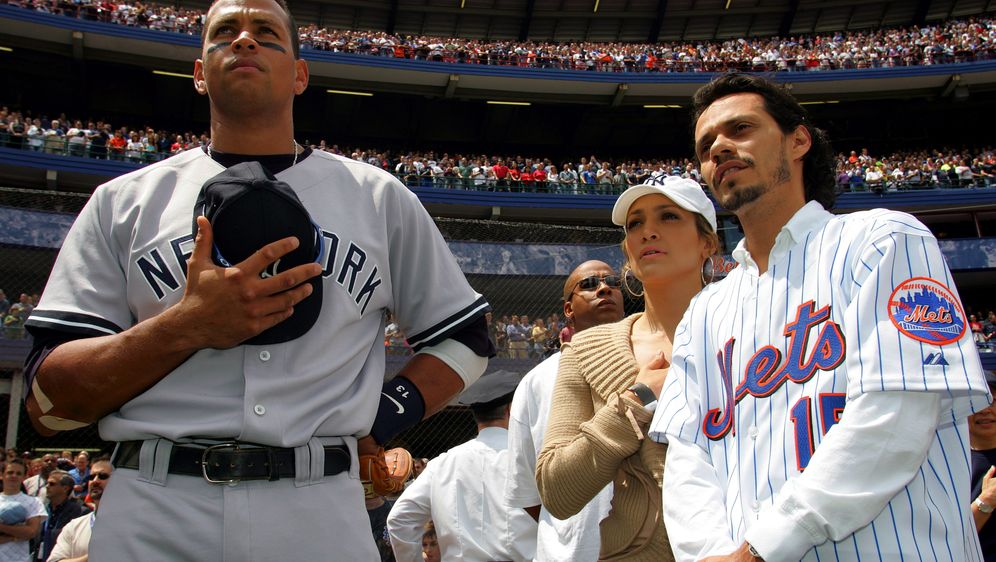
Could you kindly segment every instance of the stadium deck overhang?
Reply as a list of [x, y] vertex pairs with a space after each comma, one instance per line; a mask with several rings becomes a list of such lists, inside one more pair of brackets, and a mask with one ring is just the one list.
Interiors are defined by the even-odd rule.
[[[311, 86], [374, 93], [407, 94], [442, 98], [616, 105], [687, 104], [693, 92], [712, 77], [712, 73], [610, 73], [446, 63], [308, 50], [302, 54], [310, 62]], [[188, 75], [199, 52], [199, 37], [61, 17], [0, 5], [0, 41], [4, 46], [52, 53], [82, 59], [126, 64]], [[996, 90], [996, 60], [978, 62], [929, 66], [807, 72], [773, 73], [774, 78], [790, 84], [794, 94], [804, 101], [964, 96], [973, 91]]]

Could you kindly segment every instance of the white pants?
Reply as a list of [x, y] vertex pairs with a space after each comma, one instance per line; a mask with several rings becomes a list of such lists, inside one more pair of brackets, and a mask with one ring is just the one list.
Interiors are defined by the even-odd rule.
[[98, 562], [138, 561], [146, 562], [323, 561], [379, 561], [366, 512], [362, 487], [357, 477], [355, 447], [351, 446], [354, 460], [352, 470], [328, 477], [305, 479], [286, 478], [272, 482], [261, 480], [243, 482], [234, 485], [212, 484], [199, 477], [162, 473], [169, 454], [157, 454], [154, 462], [157, 470], [117, 469], [108, 483], [93, 530], [89, 559]]

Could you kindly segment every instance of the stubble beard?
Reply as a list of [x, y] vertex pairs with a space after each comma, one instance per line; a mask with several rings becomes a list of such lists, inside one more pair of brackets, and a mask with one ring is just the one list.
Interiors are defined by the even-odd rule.
[[[718, 198], [721, 206], [730, 213], [735, 213], [746, 205], [755, 202], [770, 191], [772, 187], [788, 182], [791, 176], [788, 159], [783, 154], [769, 181], [737, 188], [736, 180], [731, 181], [726, 195]], [[754, 166], [754, 160], [745, 158], [744, 162], [750, 167]]]

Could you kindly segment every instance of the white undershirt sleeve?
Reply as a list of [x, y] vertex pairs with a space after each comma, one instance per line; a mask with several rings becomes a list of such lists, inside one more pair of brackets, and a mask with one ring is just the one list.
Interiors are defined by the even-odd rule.
[[[709, 456], [701, 447], [671, 436], [669, 440], [663, 478], [663, 515], [665, 527], [669, 529], [681, 529], [680, 533], [669, 534], [669, 539], [676, 562], [694, 562], [711, 555], [728, 554], [738, 546], [731, 536], [725, 501], [725, 494]], [[680, 486], [669, 486], [668, 482], [680, 482]]]
[[841, 540], [872, 521], [896, 494], [911, 481], [926, 458], [939, 422], [941, 397], [929, 392], [883, 391], [865, 393], [848, 402], [841, 421], [830, 430], [813, 455], [805, 471], [797, 477], [789, 479], [776, 496], [774, 503], [763, 510], [758, 519], [745, 534], [745, 538], [767, 562], [798, 561], [813, 547], [829, 540]]

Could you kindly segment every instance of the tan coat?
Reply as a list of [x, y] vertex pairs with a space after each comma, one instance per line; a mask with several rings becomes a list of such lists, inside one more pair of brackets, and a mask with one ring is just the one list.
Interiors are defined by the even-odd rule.
[[639, 371], [630, 342], [631, 328], [639, 315], [633, 315], [617, 323], [591, 328], [577, 335], [563, 347], [550, 417], [542, 450], [537, 463], [537, 483], [543, 504], [555, 517], [564, 518], [576, 513], [610, 482], [614, 484], [612, 510], [601, 524], [601, 560], [672, 561], [673, 557], [662, 519], [662, 475], [666, 447], [645, 437], [653, 415], [633, 399], [619, 395], [633, 384]]

